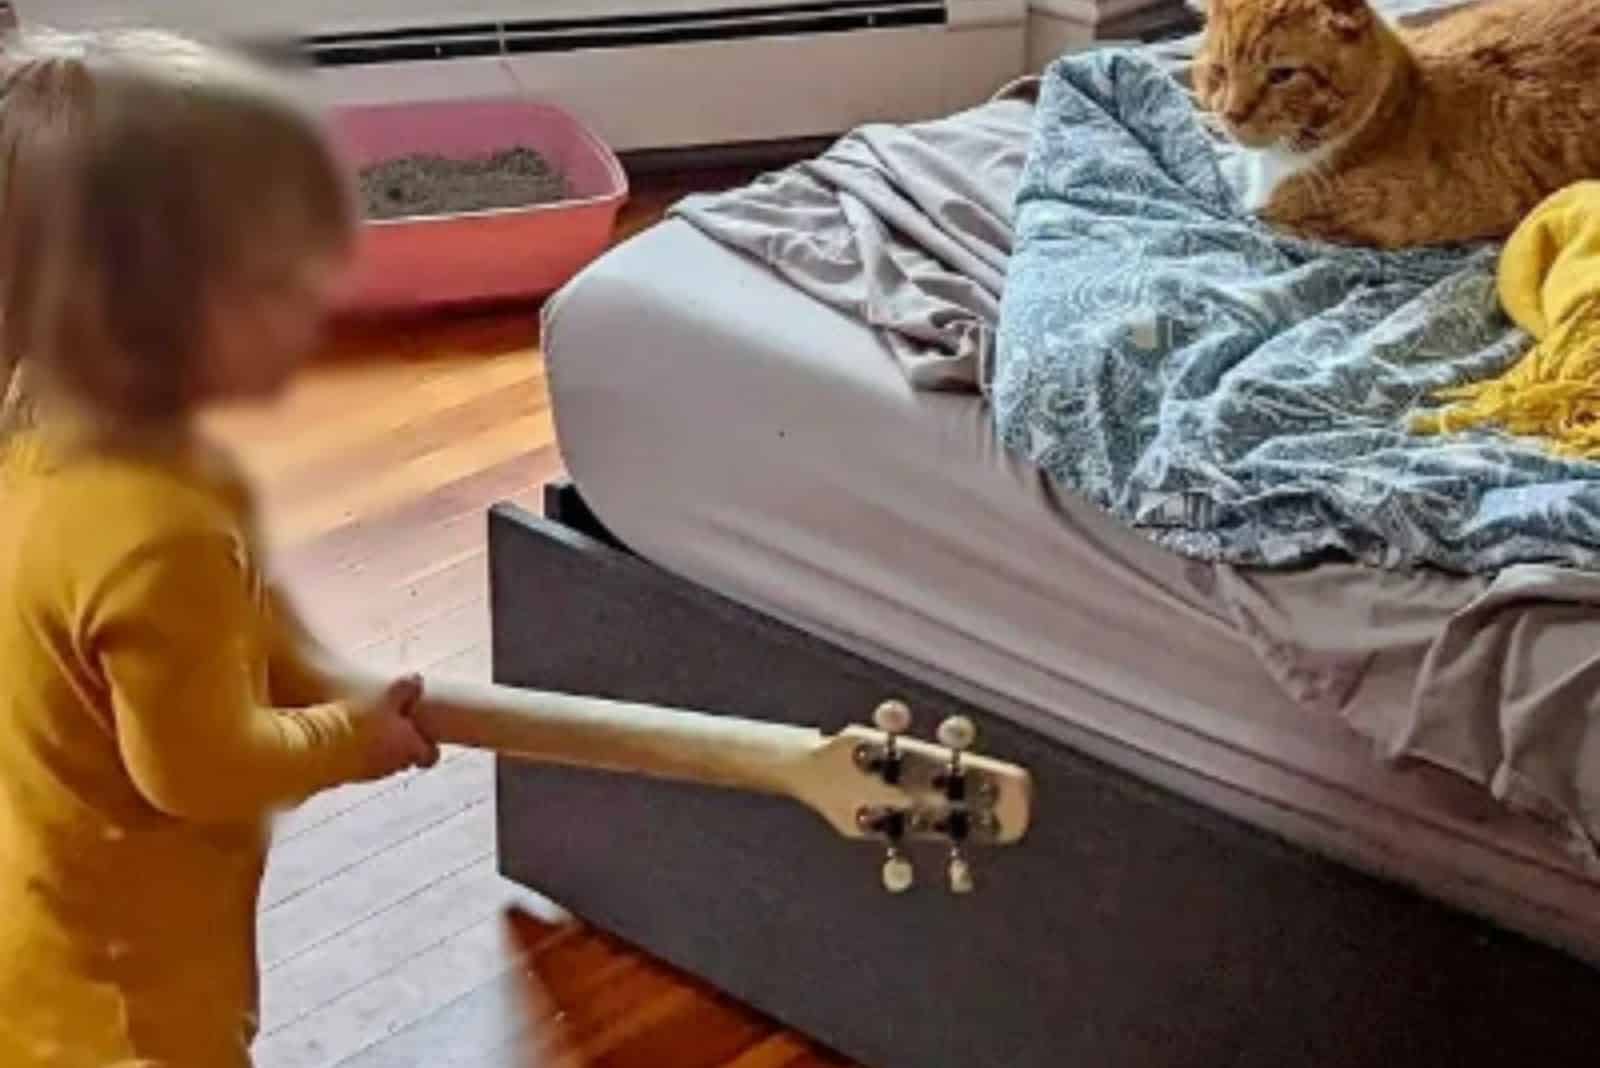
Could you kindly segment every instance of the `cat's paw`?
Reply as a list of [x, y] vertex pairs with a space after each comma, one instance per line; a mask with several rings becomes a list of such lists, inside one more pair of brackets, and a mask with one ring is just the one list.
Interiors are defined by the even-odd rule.
[[1258, 218], [1280, 233], [1303, 240], [1334, 244], [1360, 244], [1369, 243], [1364, 236], [1353, 232], [1345, 222], [1328, 213], [1315, 210], [1298, 210], [1273, 201], [1257, 212]]

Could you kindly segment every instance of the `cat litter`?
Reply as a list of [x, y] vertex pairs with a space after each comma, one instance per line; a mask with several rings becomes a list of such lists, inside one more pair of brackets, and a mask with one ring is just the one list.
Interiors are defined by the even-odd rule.
[[467, 159], [450, 158], [434, 153], [413, 153], [363, 168], [358, 177], [367, 219], [375, 220], [471, 213], [497, 209], [518, 208], [561, 201], [569, 196], [569, 182], [541, 153], [529, 147], [517, 147]]
[[333, 126], [340, 149], [350, 166], [365, 215], [358, 254], [340, 300], [341, 311], [365, 315], [488, 302], [531, 300], [553, 292], [606, 249], [629, 188], [615, 153], [576, 117], [552, 104], [525, 99], [479, 98], [407, 102], [335, 109]]

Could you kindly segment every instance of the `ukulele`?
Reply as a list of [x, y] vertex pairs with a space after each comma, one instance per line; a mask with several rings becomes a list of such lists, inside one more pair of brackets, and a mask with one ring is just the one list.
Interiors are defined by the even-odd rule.
[[968, 847], [1013, 845], [1025, 836], [1031, 816], [1032, 775], [1016, 765], [974, 754], [976, 726], [966, 717], [950, 717], [938, 726], [935, 744], [907, 737], [913, 716], [903, 701], [886, 701], [875, 710], [873, 727], [854, 725], [830, 735], [812, 728], [550, 692], [429, 681], [414, 714], [419, 727], [438, 743], [488, 750], [514, 759], [654, 777], [785, 797], [809, 808], [846, 839], [878, 841], [886, 850], [880, 876], [887, 892], [898, 894], [911, 889], [916, 877], [904, 846], [934, 840], [947, 848], [946, 877], [950, 892], [968, 895], [975, 887]]

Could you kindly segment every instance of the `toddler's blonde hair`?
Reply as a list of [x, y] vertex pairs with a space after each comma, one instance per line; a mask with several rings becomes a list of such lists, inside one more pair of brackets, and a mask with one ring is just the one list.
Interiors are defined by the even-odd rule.
[[107, 420], [156, 424], [188, 413], [210, 300], [228, 286], [286, 271], [307, 255], [345, 253], [357, 219], [347, 180], [316, 118], [285, 79], [242, 57], [169, 33], [144, 29], [69, 34], [38, 32], [15, 35], [0, 46], [0, 435], [26, 421], [35, 384], [48, 384]]

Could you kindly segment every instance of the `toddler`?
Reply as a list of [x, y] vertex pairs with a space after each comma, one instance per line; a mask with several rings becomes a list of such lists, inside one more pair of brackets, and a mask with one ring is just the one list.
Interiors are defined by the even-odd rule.
[[411, 722], [421, 683], [406, 678], [370, 694], [341, 693], [264, 575], [252, 529], [250, 494], [221, 451], [203, 441], [192, 419], [202, 405], [266, 400], [279, 392], [312, 347], [355, 232], [351, 191], [314, 118], [272, 73], [230, 55], [160, 32], [121, 32], [17, 38], [0, 59], [0, 591], [0, 1063], [10, 1068], [242, 1068], [250, 1063], [257, 995], [254, 931], [270, 814], [329, 787], [433, 764], [438, 750]]

